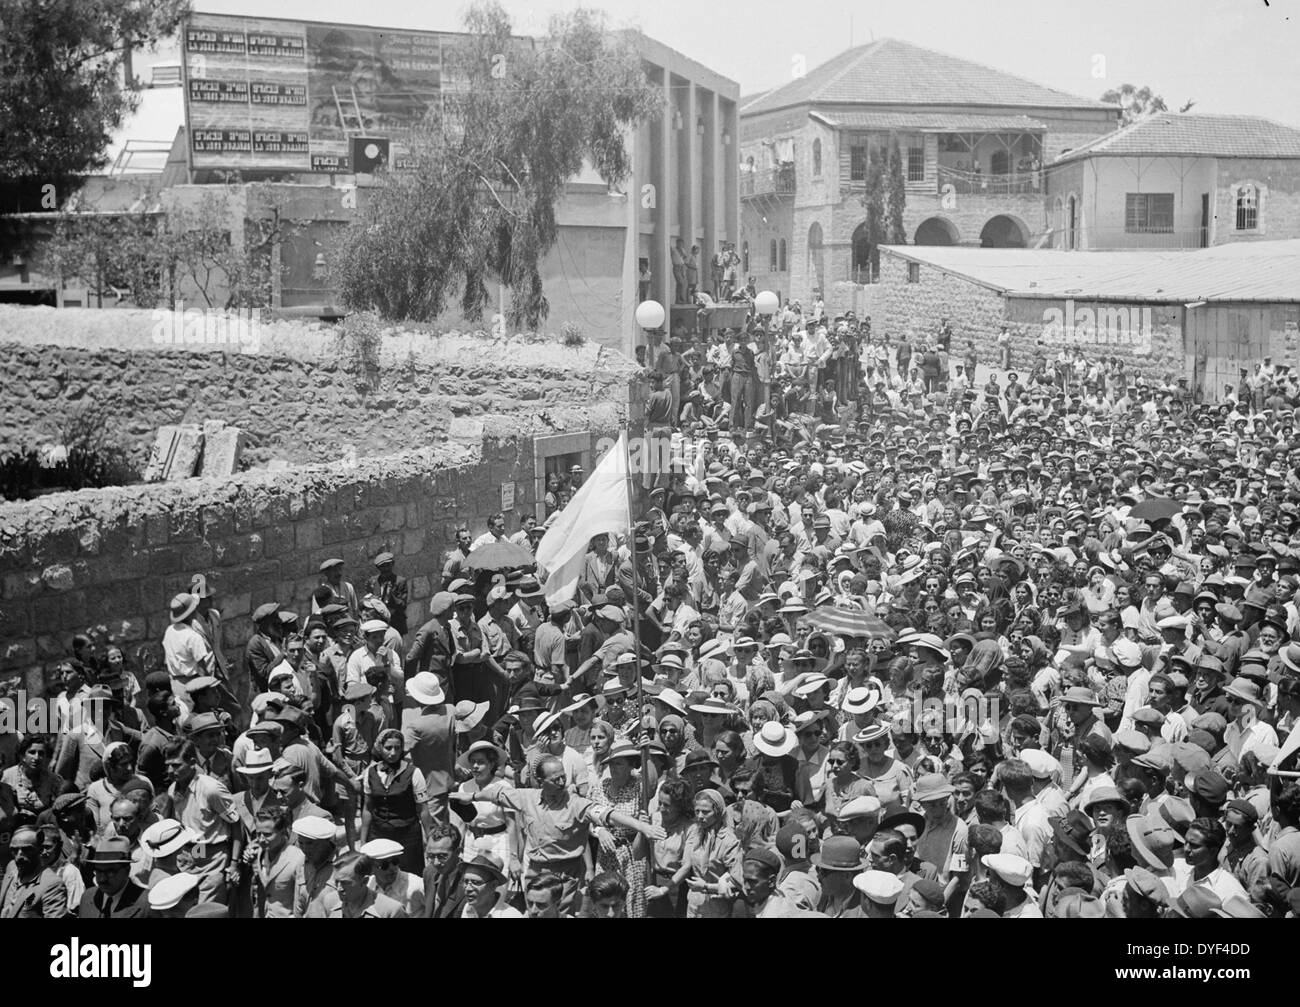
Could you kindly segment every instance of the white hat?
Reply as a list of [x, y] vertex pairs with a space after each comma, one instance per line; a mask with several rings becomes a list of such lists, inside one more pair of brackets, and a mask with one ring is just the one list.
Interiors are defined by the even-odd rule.
[[376, 619], [372, 619], [364, 622], [361, 626], [361, 631], [363, 635], [376, 632], [386, 632], [388, 628], [388, 624], [382, 620]]
[[336, 840], [336, 827], [331, 820], [320, 815], [312, 814], [307, 814], [294, 821], [291, 827], [295, 835], [304, 838], [316, 840]]
[[762, 727], [760, 731], [753, 739], [754, 746], [760, 753], [773, 757], [779, 757], [791, 753], [798, 745], [797, 737], [793, 731], [776, 721], [768, 721]]
[[178, 905], [187, 894], [199, 884], [199, 876], [184, 871], [165, 877], [156, 882], [148, 891], [148, 904], [150, 909], [157, 910], [171, 909]]
[[436, 706], [445, 702], [445, 694], [438, 676], [432, 672], [420, 672], [406, 682], [406, 692], [414, 701], [424, 706]]
[[1186, 617], [1181, 615], [1171, 615], [1158, 620], [1156, 624], [1158, 629], [1186, 629], [1188, 625], [1188, 621]]
[[1040, 749], [1025, 749], [1020, 752], [1020, 758], [1029, 768], [1034, 777], [1040, 779], [1049, 779], [1060, 770], [1060, 762], [1047, 752]]
[[667, 653], [659, 657], [655, 663], [659, 665], [680, 669], [684, 669], [684, 663], [679, 655], [675, 653]]
[[497, 584], [490, 589], [487, 595], [486, 601], [489, 606], [499, 600], [506, 599], [509, 595], [509, 589], [503, 584]]
[[676, 690], [669, 688], [665, 688], [657, 695], [653, 697], [657, 702], [660, 702], [668, 706], [684, 717], [688, 714], [684, 698]]
[[1023, 857], [1013, 854], [996, 853], [984, 855], [981, 859], [981, 863], [1005, 882], [1014, 887], [1022, 887], [1027, 884], [1032, 874], [1033, 868], [1029, 861]]
[[872, 902], [882, 905], [890, 905], [896, 903], [904, 888], [904, 882], [894, 874], [877, 870], [868, 870], [853, 876], [853, 885]]
[[794, 645], [793, 639], [787, 633], [775, 633], [769, 640], [765, 646], [769, 649], [778, 649], [784, 647], [790, 647]]
[[545, 734], [558, 724], [563, 714], [563, 710], [554, 712], [547, 712], [540, 715], [534, 723], [534, 736], [540, 736]]
[[707, 641], [700, 646], [699, 651], [699, 659], [719, 658], [727, 652], [728, 648], [726, 643], [719, 639], [715, 638]]
[[848, 692], [843, 705], [844, 712], [853, 715], [869, 712], [877, 707], [881, 701], [881, 694], [879, 690], [869, 686], [861, 686], [852, 689]]
[[878, 798], [870, 795], [861, 795], [842, 805], [837, 816], [839, 822], [857, 818], [866, 817], [879, 814], [882, 809], [882, 805]]
[[269, 750], [253, 748], [248, 752], [243, 765], [237, 767], [237, 771], [246, 775], [255, 775], [271, 771], [273, 760]]
[[820, 689], [830, 684], [831, 680], [826, 676], [819, 673], [815, 673], [808, 678], [799, 686], [795, 690], [795, 694], [800, 697], [806, 697], [811, 695]]
[[404, 849], [402, 845], [393, 840], [385, 838], [370, 840], [359, 848], [360, 853], [374, 860], [383, 860], [402, 855]]
[[155, 858], [168, 856], [186, 845], [197, 841], [197, 836], [190, 830], [174, 819], [164, 819], [148, 827], [141, 835], [142, 845], [146, 846]]
[[471, 700], [462, 700], [456, 704], [454, 709], [455, 717], [455, 725], [457, 733], [466, 733], [478, 726], [487, 712], [490, 705], [489, 701], [484, 701], [477, 703]]

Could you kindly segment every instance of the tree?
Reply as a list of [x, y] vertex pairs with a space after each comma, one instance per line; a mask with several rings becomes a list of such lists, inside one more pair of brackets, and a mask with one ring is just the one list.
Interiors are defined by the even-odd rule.
[[174, 33], [189, 0], [0, 0], [0, 138], [0, 178], [37, 178], [60, 187], [75, 176], [103, 168], [111, 134], [138, 102], [138, 97], [123, 87], [122, 68], [126, 48], [152, 44]]
[[548, 36], [533, 45], [513, 38], [509, 16], [495, 0], [471, 8], [464, 21], [469, 34], [445, 55], [444, 79], [459, 83], [445, 95], [444, 112], [432, 114], [408, 140], [413, 170], [387, 173], [357, 221], [346, 230], [335, 258], [335, 275], [345, 304], [356, 310], [373, 310], [387, 318], [432, 321], [457, 294], [466, 318], [480, 319], [489, 299], [487, 283], [495, 278], [510, 290], [509, 323], [535, 329], [549, 312], [538, 265], [559, 237], [555, 209], [569, 181], [588, 161], [611, 186], [624, 180], [632, 168], [624, 137], [640, 123], [662, 112], [662, 91], [648, 83], [634, 45], [627, 36], [610, 34], [600, 13], [583, 8], [551, 19]]
[[907, 239], [903, 221], [906, 201], [906, 182], [902, 164], [902, 158], [899, 145], [894, 143], [890, 153], [886, 186], [886, 204], [887, 244], [906, 244]]
[[879, 246], [886, 241], [886, 214], [884, 180], [884, 172], [879, 158], [872, 158], [869, 163], [863, 202], [866, 209], [866, 239], [868, 243], [870, 276], [873, 280], [878, 275], [879, 265]]
[[[1126, 82], [1117, 89], [1110, 89], [1100, 96], [1101, 101], [1122, 106], [1121, 126], [1127, 126], [1151, 114], [1168, 111], [1168, 107], [1162, 97], [1153, 93], [1149, 86], [1138, 88]], [[1189, 101], [1178, 110], [1184, 112], [1191, 108], [1194, 102]]]

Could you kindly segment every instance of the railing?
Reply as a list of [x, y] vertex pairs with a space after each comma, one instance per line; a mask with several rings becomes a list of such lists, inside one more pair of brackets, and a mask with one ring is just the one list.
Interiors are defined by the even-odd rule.
[[793, 194], [795, 190], [795, 170], [793, 164], [788, 164], [772, 169], [765, 169], [752, 172], [740, 172], [740, 196], [746, 198], [767, 195], [784, 195]]
[[999, 174], [975, 173], [939, 165], [937, 173], [938, 192], [942, 193], [946, 185], [952, 185], [957, 194], [987, 195], [1037, 194], [1042, 192], [1042, 171], [1019, 172]]
[[[1200, 227], [1166, 228], [1080, 228], [1076, 230], [1074, 247], [1078, 249], [1099, 250], [1147, 249], [1196, 249], [1208, 246], [1208, 229]], [[1058, 230], [1053, 247], [1066, 247], [1064, 232]]]

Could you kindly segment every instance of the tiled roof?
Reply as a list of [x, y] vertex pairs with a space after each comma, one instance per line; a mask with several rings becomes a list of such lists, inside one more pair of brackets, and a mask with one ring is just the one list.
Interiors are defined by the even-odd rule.
[[741, 107], [743, 114], [750, 115], [808, 103], [1000, 106], [1047, 108], [1102, 109], [1113, 107], [1104, 103], [1059, 91], [993, 68], [896, 39], [882, 39], [846, 50], [803, 76], [769, 92]]
[[1228, 157], [1300, 157], [1300, 131], [1261, 117], [1237, 115], [1181, 114], [1165, 112], [1153, 114], [1117, 131], [1095, 139], [1063, 155], [1055, 163], [1070, 161], [1090, 156], [1205, 156]]
[[987, 249], [952, 246], [887, 246], [888, 252], [932, 266], [1017, 297], [1082, 298], [1094, 297], [1134, 302], [1189, 303], [1200, 301], [1245, 301], [1300, 302], [1300, 238], [1239, 243], [1198, 250], [1069, 251], [1046, 249]]
[[832, 126], [849, 129], [896, 130], [923, 132], [1041, 131], [1046, 130], [1046, 125], [1027, 116], [1019, 115], [995, 115], [893, 112], [848, 111], [833, 108], [813, 110], [812, 114]]

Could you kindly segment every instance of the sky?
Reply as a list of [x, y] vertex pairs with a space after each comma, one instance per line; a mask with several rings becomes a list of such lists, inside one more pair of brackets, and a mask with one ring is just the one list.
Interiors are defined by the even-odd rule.
[[[1173, 110], [1193, 99], [1195, 112], [1258, 114], [1300, 128], [1300, 0], [929, 0], [919, 3], [844, 3], [839, 0], [713, 0], [589, 0], [584, 4], [554, 0], [502, 0], [520, 34], [540, 34], [551, 14], [581, 5], [604, 9], [612, 27], [633, 27], [738, 82], [743, 96], [788, 82], [797, 56], [811, 69], [849, 46], [891, 36], [982, 63], [1071, 93], [1094, 98], [1124, 82], [1150, 86]], [[279, 0], [270, 8], [245, 0], [193, 0], [195, 10], [434, 30], [459, 30], [465, 2], [417, 3], [407, 0]]]

